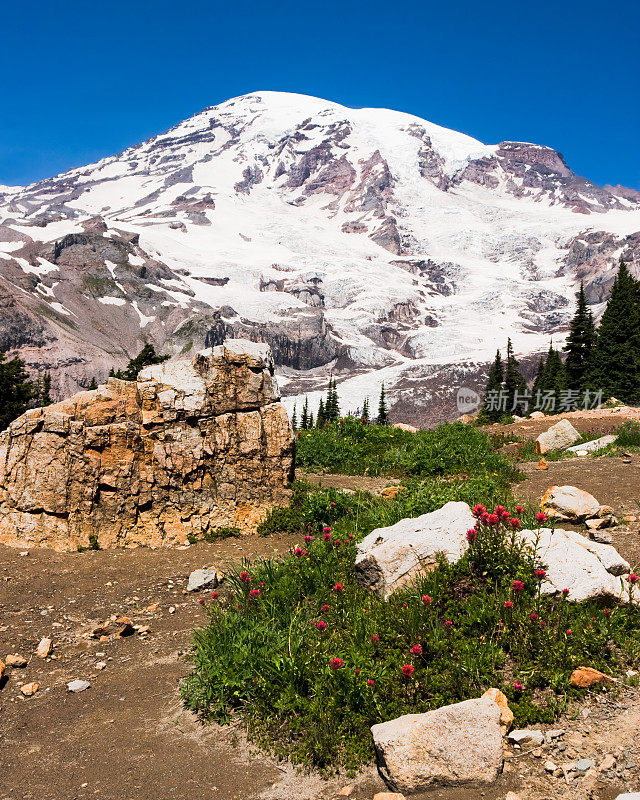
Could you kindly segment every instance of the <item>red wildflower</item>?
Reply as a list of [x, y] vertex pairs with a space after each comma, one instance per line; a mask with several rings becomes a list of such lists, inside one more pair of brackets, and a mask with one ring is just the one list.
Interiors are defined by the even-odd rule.
[[429, 605], [432, 603], [432, 599], [428, 594], [424, 594], [421, 599], [423, 604], [425, 605]]
[[535, 516], [536, 521], [540, 524], [542, 524], [546, 523], [548, 518], [546, 514], [543, 512], [537, 512]]
[[357, 676], [359, 676], [361, 673], [361, 669], [357, 668], [354, 670], [354, 674]]
[[422, 649], [421, 645], [417, 644], [410, 648], [410, 653], [414, 655], [422, 655], [423, 650]]
[[312, 541], [313, 537], [310, 535], [306, 535], [304, 538], [305, 543], [308, 543]]
[[532, 611], [530, 615], [530, 619], [535, 622], [538, 618], [538, 614], [534, 611]]
[[522, 524], [520, 520], [519, 519], [514, 517], [510, 519], [509, 523], [512, 528], [516, 529], [520, 528]]
[[252, 589], [249, 593], [249, 597], [253, 599], [257, 599], [260, 595], [260, 590], [258, 589]]
[[371, 634], [370, 641], [373, 643], [378, 643], [379, 641], [379, 637], [377, 634], [373, 634], [372, 636]]
[[249, 573], [245, 570], [244, 570], [240, 573], [239, 577], [242, 582], [246, 583], [250, 583], [250, 578]]
[[348, 534], [348, 539], [350, 540], [354, 539], [354, 535], [352, 534]]
[[546, 570], [542, 569], [537, 569], [536, 572], [536, 577], [540, 580], [544, 579], [546, 576]]
[[523, 582], [519, 580], [514, 580], [512, 583], [512, 589], [514, 593], [519, 594], [523, 592], [525, 587], [524, 586]]
[[333, 507], [335, 507], [336, 503], [332, 501], [331, 503], [330, 501], [330, 506]]
[[316, 623], [317, 630], [324, 631], [327, 627], [327, 623], [322, 620], [321, 620]]
[[568, 595], [570, 592], [571, 591], [567, 588], [566, 588], [562, 590], [562, 593], [564, 597], [568, 596]]
[[367, 685], [371, 687], [372, 687], [375, 685], [375, 681], [373, 679], [369, 679], [367, 682]]
[[302, 548], [298, 547], [297, 547], [294, 552], [295, 556], [298, 557], [298, 558], [302, 556], [305, 552]]
[[523, 514], [524, 510], [522, 506], [518, 505], [515, 510], [516, 510], [516, 513], [521, 514], [519, 515]]
[[205, 603], [205, 602], [204, 598], [200, 598], [198, 601], [199, 605], [200, 603], [201, 605]]
[[409, 664], [406, 664], [402, 666], [401, 671], [402, 675], [406, 678], [410, 678], [413, 674], [415, 670], [413, 666]]
[[506, 600], [504, 604], [504, 607], [507, 609], [512, 609], [514, 605], [513, 601], [509, 600]]
[[472, 528], [467, 531], [466, 536], [466, 537], [471, 545], [474, 541], [477, 535], [477, 530], [474, 528]]
[[344, 661], [340, 657], [335, 657], [329, 660], [329, 665], [331, 669], [336, 670], [343, 668], [345, 665]]
[[453, 624], [452, 620], [446, 620], [444, 624], [445, 624], [445, 627], [450, 628], [451, 628]]
[[332, 530], [330, 526], [324, 526], [323, 529], [323, 533], [331, 533]]
[[632, 585], [634, 585], [638, 583], [639, 579], [638, 575], [634, 573], [630, 573], [627, 578], [628, 582]]
[[523, 686], [519, 681], [514, 681], [513, 686], [514, 690], [517, 692], [522, 692], [524, 687]]
[[543, 628], [547, 626], [547, 622], [543, 620], [540, 620], [540, 627]]
[[321, 611], [322, 613], [326, 613], [330, 611], [330, 606], [326, 604], [321, 607]]
[[344, 588], [342, 584], [338, 582], [334, 585], [333, 590], [335, 593], [339, 594], [343, 592]]
[[219, 596], [219, 593], [218, 593], [214, 591], [214, 592], [211, 593], [211, 598], [212, 600], [216, 600]]
[[497, 514], [492, 514], [488, 516], [488, 524], [492, 526], [498, 525], [500, 520]]
[[504, 506], [500, 505], [499, 505], [495, 507], [494, 512], [496, 515], [501, 516], [503, 512], [507, 511], [506, 510]]
[[486, 511], [485, 507], [481, 504], [477, 504], [473, 509], [472, 512], [474, 516], [479, 517], [483, 515]]
[[566, 632], [566, 634], [570, 636], [571, 634], [572, 636], [572, 629], [567, 629]]
[[332, 537], [331, 533], [327, 532], [328, 533], [325, 533], [323, 537], [325, 542], [330, 542], [332, 538]]
[[337, 547], [341, 546], [342, 543], [341, 540], [334, 540], [334, 546]]

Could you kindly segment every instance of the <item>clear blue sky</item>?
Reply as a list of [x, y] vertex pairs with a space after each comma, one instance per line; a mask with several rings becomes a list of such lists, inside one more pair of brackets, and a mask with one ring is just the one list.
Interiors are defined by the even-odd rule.
[[491, 143], [509, 139], [547, 144], [561, 151], [574, 171], [600, 183], [620, 183], [640, 189], [640, 4], [635, 0], [536, 0], [532, 3], [413, 0], [346, 2], [214, 0], [98, 0], [33, 0], [29, 3], [5, 2], [0, 59], [0, 183], [21, 184], [97, 160], [162, 131], [207, 106], [259, 89], [303, 92], [353, 106], [381, 106], [409, 112]]

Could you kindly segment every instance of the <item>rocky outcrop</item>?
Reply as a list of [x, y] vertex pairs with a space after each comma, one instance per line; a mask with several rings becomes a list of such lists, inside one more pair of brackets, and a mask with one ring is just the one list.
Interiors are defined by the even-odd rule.
[[273, 363], [268, 346], [233, 340], [197, 354], [194, 360], [166, 362], [143, 370], [136, 383], [111, 379], [95, 391], [82, 392], [56, 405], [27, 411], [0, 435], [0, 542], [15, 546], [44, 546], [67, 551], [96, 542], [103, 548], [138, 545], [169, 546], [184, 543], [189, 535], [198, 536], [222, 526], [235, 526], [245, 532], [253, 530], [270, 505], [286, 501], [293, 464], [293, 434], [273, 376]]
[[502, 767], [503, 757], [503, 743], [501, 727], [501, 709], [490, 697], [484, 697], [446, 706], [423, 714], [409, 714], [371, 727], [381, 775], [392, 788], [405, 792], [419, 792], [438, 786], [456, 786], [468, 784], [488, 784], [496, 779]]

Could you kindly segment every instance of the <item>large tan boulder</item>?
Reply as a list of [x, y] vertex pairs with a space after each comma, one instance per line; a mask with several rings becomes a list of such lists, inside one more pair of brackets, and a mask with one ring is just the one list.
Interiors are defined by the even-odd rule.
[[387, 597], [394, 591], [411, 580], [421, 571], [429, 571], [436, 567], [438, 554], [442, 555], [451, 563], [456, 562], [464, 553], [468, 545], [466, 533], [476, 522], [467, 503], [460, 502], [450, 502], [438, 510], [413, 518], [406, 518], [391, 526], [375, 529], [358, 544], [358, 551], [355, 563], [357, 578], [361, 584], [376, 591], [383, 597]]
[[450, 705], [422, 714], [409, 714], [371, 727], [380, 772], [385, 781], [394, 789], [403, 792], [420, 792], [436, 786], [482, 785], [494, 781], [503, 766], [503, 740], [501, 728], [501, 710], [491, 698], [481, 698]]
[[536, 440], [536, 452], [541, 455], [553, 450], [563, 450], [575, 444], [581, 437], [580, 433], [574, 428], [568, 420], [563, 419], [538, 436]]
[[0, 434], [0, 543], [22, 547], [43, 546], [66, 551], [89, 545], [90, 535], [103, 547], [177, 545], [220, 526], [234, 526], [244, 532], [253, 531], [270, 506], [288, 501], [288, 485], [293, 466], [293, 434], [286, 412], [280, 403], [269, 346], [238, 340], [198, 353], [193, 361], [168, 362], [144, 369], [135, 383], [112, 379], [96, 390], [82, 392], [58, 404], [28, 411]]
[[541, 500], [541, 509], [550, 516], [560, 520], [575, 521], [582, 521], [597, 516], [601, 507], [597, 499], [589, 493], [574, 486], [565, 485], [561, 486], [552, 486], [546, 491]]

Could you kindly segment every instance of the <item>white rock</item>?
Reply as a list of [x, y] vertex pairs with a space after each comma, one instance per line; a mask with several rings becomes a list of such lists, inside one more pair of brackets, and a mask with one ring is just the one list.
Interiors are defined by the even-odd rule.
[[529, 744], [539, 746], [543, 744], [544, 740], [544, 733], [540, 730], [519, 729], [510, 732], [508, 736], [508, 740], [515, 744], [523, 745], [524, 744]]
[[78, 693], [84, 691], [90, 687], [90, 682], [85, 680], [75, 679], [67, 684], [67, 691], [74, 693]]
[[617, 796], [616, 800], [640, 800], [640, 792], [633, 792], [621, 794]]
[[409, 714], [371, 727], [381, 775], [393, 789], [409, 792], [421, 791], [437, 785], [446, 786], [490, 783], [497, 777], [502, 765], [503, 755], [500, 710], [497, 704], [488, 698], [465, 701], [422, 714]]
[[563, 450], [576, 443], [581, 437], [580, 433], [574, 428], [568, 420], [563, 419], [538, 436], [536, 440], [536, 452], [542, 455], [552, 450]]
[[545, 417], [546, 416], [543, 412], [539, 411], [535, 411], [530, 414], [530, 419], [541, 419]]
[[567, 452], [575, 452], [582, 456], [583, 452], [587, 454], [591, 452], [596, 452], [603, 449], [616, 440], [616, 437], [612, 435], [608, 435], [585, 443], [567, 448]]
[[375, 529], [358, 544], [358, 553], [355, 563], [358, 581], [363, 585], [375, 589], [385, 598], [422, 571], [429, 571], [437, 565], [436, 554], [441, 553], [449, 563], [454, 563], [463, 555], [467, 547], [466, 532], [476, 524], [468, 504], [461, 502], [449, 502], [439, 510], [414, 518], [406, 518], [389, 527]]
[[541, 502], [541, 509], [551, 516], [567, 520], [578, 521], [597, 516], [601, 508], [600, 504], [593, 495], [574, 486], [565, 485], [550, 487], [543, 496]]
[[630, 566], [612, 546], [595, 542], [576, 532], [559, 529], [553, 530], [544, 528], [539, 531], [524, 530], [519, 534], [527, 543], [536, 548], [537, 555], [546, 566], [547, 574], [541, 588], [543, 594], [556, 594], [568, 588], [567, 600], [579, 602], [592, 598], [603, 598], [626, 601], [627, 597], [627, 588], [623, 586], [619, 576], [629, 573]]
[[189, 592], [197, 591], [210, 586], [215, 588], [218, 584], [217, 571], [208, 569], [197, 569], [190, 574], [186, 589]]

